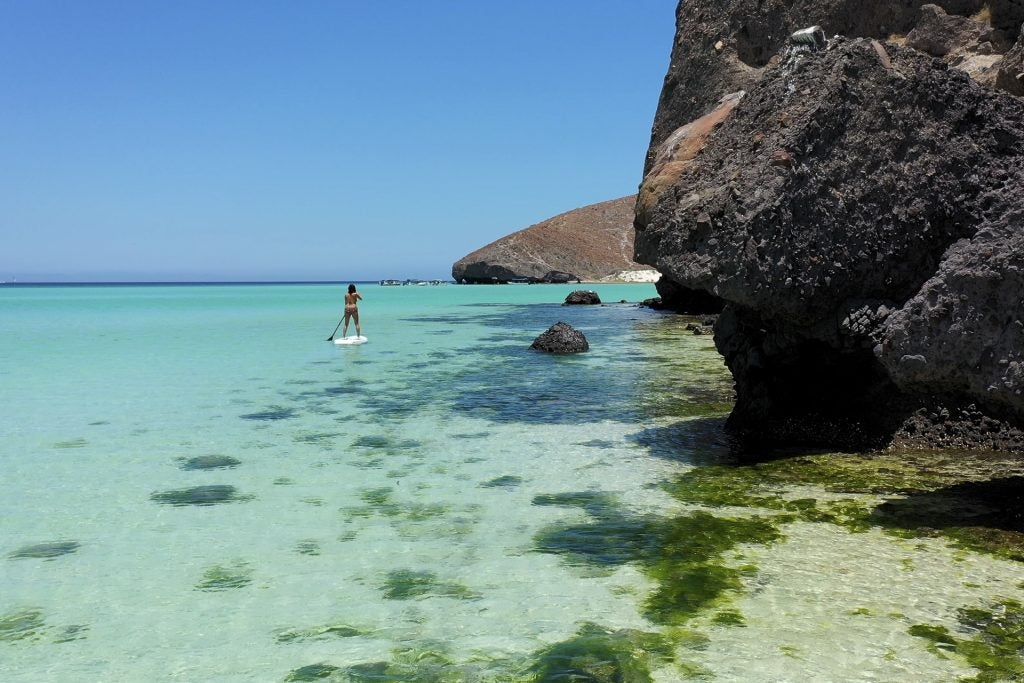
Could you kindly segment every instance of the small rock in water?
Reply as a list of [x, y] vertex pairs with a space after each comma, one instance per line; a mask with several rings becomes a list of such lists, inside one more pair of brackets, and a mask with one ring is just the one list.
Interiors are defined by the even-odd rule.
[[600, 304], [601, 300], [596, 292], [589, 290], [577, 290], [570, 293], [566, 298], [564, 302], [565, 305], [591, 305]]
[[563, 322], [558, 322], [535, 339], [530, 349], [559, 354], [584, 352], [589, 350], [589, 344], [583, 333]]

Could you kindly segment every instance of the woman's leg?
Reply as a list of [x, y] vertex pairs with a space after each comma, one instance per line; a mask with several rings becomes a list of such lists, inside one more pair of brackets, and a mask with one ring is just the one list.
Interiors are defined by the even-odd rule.
[[353, 313], [355, 325], [357, 336], [362, 336], [360, 327], [358, 310]]
[[343, 338], [347, 336], [347, 329], [349, 324], [349, 320], [351, 316], [351, 313], [345, 312], [343, 320]]

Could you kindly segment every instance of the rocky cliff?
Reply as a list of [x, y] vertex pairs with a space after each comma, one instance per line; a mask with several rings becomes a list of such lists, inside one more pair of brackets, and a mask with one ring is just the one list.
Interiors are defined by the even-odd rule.
[[467, 255], [452, 265], [452, 276], [457, 282], [470, 283], [505, 282], [518, 279], [560, 281], [615, 279], [620, 276], [628, 278], [638, 271], [650, 271], [649, 267], [640, 265], [633, 260], [634, 240], [633, 227], [635, 196], [629, 196], [588, 206], [564, 213], [506, 236]]
[[[837, 34], [850, 37], [903, 40], [921, 21], [921, 7], [929, 3], [923, 0], [698, 0], [679, 3], [676, 16], [677, 30], [670, 63], [653, 125], [650, 164], [654, 151], [674, 130], [711, 110], [723, 95], [752, 87], [775, 62], [793, 30], [820, 24], [827, 36]], [[1006, 51], [1024, 22], [1024, 0], [933, 0], [947, 13], [958, 16], [974, 15], [984, 19], [990, 29], [1009, 39], [1005, 46], [989, 39], [978, 42], [979, 51]], [[1004, 75], [1007, 82], [1019, 72]]]
[[[912, 30], [921, 16], [917, 2], [750, 2], [680, 3], [677, 42], [657, 117], [637, 212], [636, 256], [682, 287], [714, 295], [726, 306], [716, 328], [716, 342], [736, 380], [737, 403], [728, 424], [752, 446], [791, 445], [868, 448], [890, 445], [1022, 449], [1024, 440], [1024, 101], [981, 85], [946, 61], [889, 41], [835, 38], [825, 50], [783, 48], [784, 37], [801, 23], [822, 23], [828, 32], [882, 37]], [[680, 163], [665, 172], [679, 128], [718, 106], [722, 94], [741, 85], [747, 92]], [[1011, 36], [1020, 30], [1020, 3], [992, 3], [991, 22]], [[980, 9], [970, 2], [945, 2], [943, 8], [963, 14]]]

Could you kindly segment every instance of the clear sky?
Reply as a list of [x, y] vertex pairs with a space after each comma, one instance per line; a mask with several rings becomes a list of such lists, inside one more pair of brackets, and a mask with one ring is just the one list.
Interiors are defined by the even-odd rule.
[[0, 280], [37, 281], [156, 280], [370, 280], [382, 278], [449, 278], [452, 262], [492, 240], [562, 212], [635, 192], [672, 43], [676, 0], [173, 0], [3, 0], [0, 4]]

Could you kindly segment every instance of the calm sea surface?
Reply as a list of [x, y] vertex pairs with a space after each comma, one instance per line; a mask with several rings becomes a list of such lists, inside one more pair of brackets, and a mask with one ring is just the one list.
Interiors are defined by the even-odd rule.
[[[598, 567], [549, 550], [556, 533], [600, 514], [601, 500], [643, 517], [677, 514], [682, 506], [660, 489], [671, 477], [725, 453], [714, 426], [728, 410], [731, 382], [709, 336], [694, 336], [679, 318], [634, 306], [655, 293], [652, 285], [592, 285], [608, 306], [562, 307], [569, 286], [360, 287], [364, 346], [338, 347], [325, 341], [341, 315], [343, 287], [333, 285], [0, 287], [0, 681], [225, 681], [348, 680], [524, 681], [539, 677], [538, 655], [585, 632], [667, 634], [684, 650], [687, 639], [643, 615], [652, 580], [632, 563], [611, 558]], [[783, 542], [733, 550], [726, 561], [758, 565], [734, 604], [746, 625], [698, 622], [703, 637], [682, 658], [693, 667], [652, 662], [653, 680], [762, 681], [946, 681], [971, 672], [963, 663], [928, 652], [928, 643], [905, 633], [907, 621], [945, 622], [980, 591], [1017, 590], [1018, 566], [983, 556], [958, 557], [941, 542], [901, 542], [874, 532], [853, 535], [833, 525], [793, 524]], [[583, 331], [592, 345], [588, 354], [557, 358], [527, 351], [534, 337], [561, 319]], [[543, 680], [605, 680], [565, 674]]]

